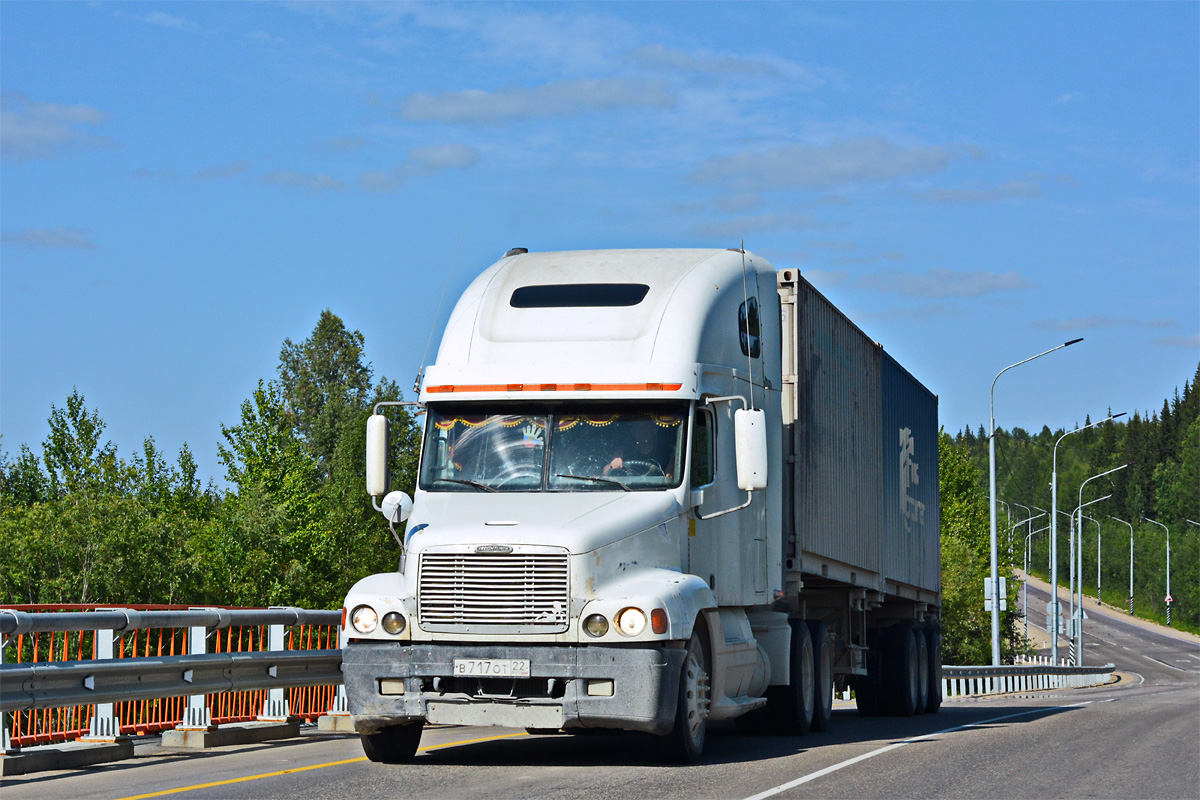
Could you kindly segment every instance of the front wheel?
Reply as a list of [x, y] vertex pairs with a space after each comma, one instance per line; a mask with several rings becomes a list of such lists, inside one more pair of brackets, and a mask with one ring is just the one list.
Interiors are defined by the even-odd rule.
[[384, 728], [377, 732], [360, 736], [364, 752], [370, 761], [389, 764], [406, 763], [412, 760], [419, 746], [424, 720], [418, 722]]
[[711, 683], [706, 649], [699, 626], [704, 623], [699, 622], [688, 644], [680, 677], [674, 726], [668, 734], [665, 749], [666, 760], [673, 763], [688, 764], [699, 761], [705, 743], [708, 715], [711, 702]]

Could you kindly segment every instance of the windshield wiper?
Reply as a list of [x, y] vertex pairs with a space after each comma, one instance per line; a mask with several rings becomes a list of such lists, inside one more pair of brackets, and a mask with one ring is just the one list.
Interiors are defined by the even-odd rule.
[[477, 481], [469, 480], [445, 478], [436, 478], [434, 483], [445, 482], [469, 486], [485, 491], [494, 493], [498, 491], [497, 489]]
[[560, 473], [555, 475], [556, 477], [614, 484], [620, 487], [625, 492], [633, 491], [624, 483], [611, 477], [588, 476]]

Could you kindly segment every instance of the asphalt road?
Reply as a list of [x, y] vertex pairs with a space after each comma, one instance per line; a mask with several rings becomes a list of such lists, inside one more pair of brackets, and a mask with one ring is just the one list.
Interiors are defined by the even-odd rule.
[[[1030, 693], [983, 700], [949, 700], [938, 714], [907, 719], [861, 718], [851, 705], [839, 703], [829, 732], [801, 737], [744, 736], [730, 729], [711, 731], [703, 764], [689, 767], [663, 766], [655, 759], [655, 739], [633, 735], [583, 736], [531, 736], [520, 731], [458, 727], [427, 730], [417, 759], [412, 765], [390, 766], [366, 762], [356, 737], [311, 734], [286, 742], [226, 748], [200, 753], [165, 749], [151, 742], [139, 746], [137, 759], [99, 767], [4, 779], [0, 790], [3, 800], [77, 797], [300, 798], [630, 798], [992, 798], [1001, 797], [1200, 798], [1200, 645], [1090, 612], [1085, 629], [1085, 663], [1115, 663], [1121, 680], [1105, 687]], [[1030, 589], [1030, 606], [1044, 608], [1047, 597]]]

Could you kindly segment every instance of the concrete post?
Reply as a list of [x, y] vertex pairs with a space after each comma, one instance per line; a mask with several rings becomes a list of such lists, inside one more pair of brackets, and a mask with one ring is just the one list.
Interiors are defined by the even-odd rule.
[[[200, 729], [205, 730], [216, 729], [212, 724], [210, 712], [205, 701], [205, 694], [189, 695], [188, 703], [182, 723], [176, 727], [182, 730], [191, 730]], [[206, 654], [207, 629], [202, 626], [188, 628], [188, 652], [192, 655]], [[191, 670], [185, 670], [184, 675], [185, 682], [191, 682]]]
[[[110, 702], [95, 705], [94, 713], [90, 722], [88, 735], [81, 737], [81, 741], [115, 741], [120, 735], [120, 722], [115, 711], [115, 704]], [[114, 658], [114, 630], [99, 630], [94, 632], [95, 660], [110, 660]]]
[[[284, 688], [275, 688], [269, 690], [262, 709], [258, 719], [262, 721], [285, 721], [289, 719], [289, 702]], [[280, 624], [273, 624], [268, 627], [268, 651], [273, 652], [281, 652], [285, 649], [284, 644], [284, 626]]]

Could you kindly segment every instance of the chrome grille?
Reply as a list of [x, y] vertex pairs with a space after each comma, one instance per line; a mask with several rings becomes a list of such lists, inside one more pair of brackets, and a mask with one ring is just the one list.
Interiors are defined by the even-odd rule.
[[431, 631], [552, 633], [566, 631], [568, 618], [568, 560], [566, 554], [516, 554], [424, 553], [421, 557], [418, 602], [421, 629]]

